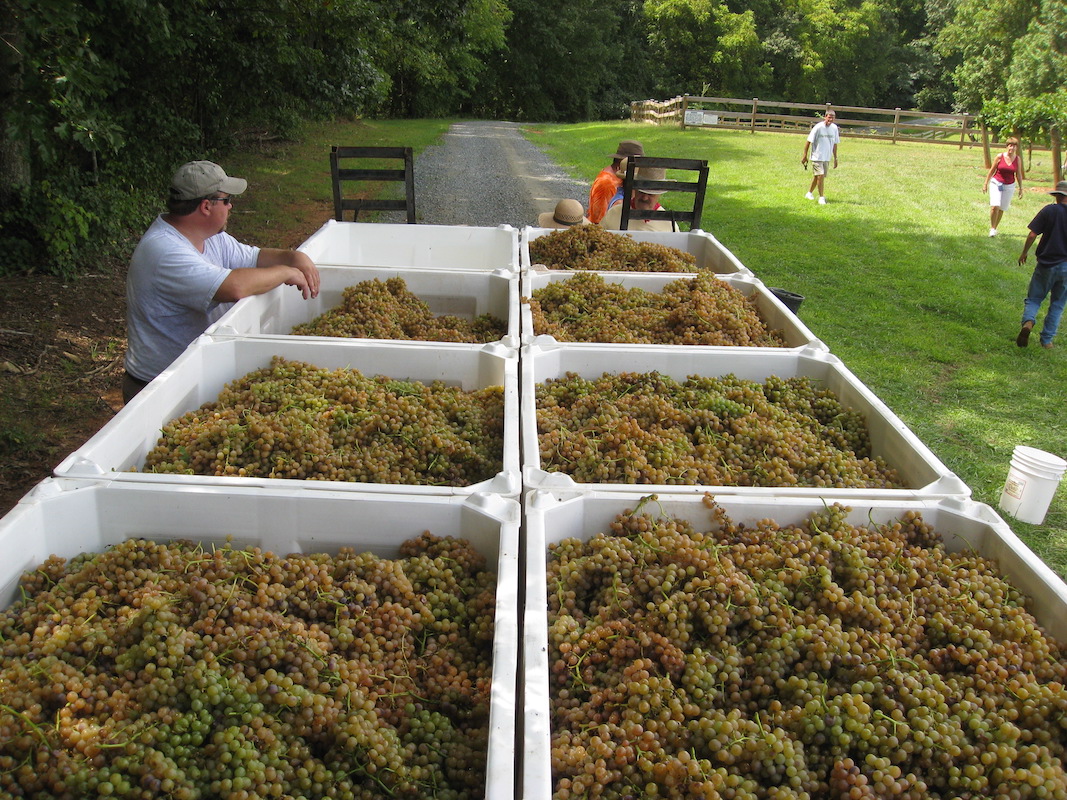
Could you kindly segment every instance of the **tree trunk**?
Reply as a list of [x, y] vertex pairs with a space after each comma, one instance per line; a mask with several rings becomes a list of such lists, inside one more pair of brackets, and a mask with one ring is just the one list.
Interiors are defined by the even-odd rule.
[[22, 59], [22, 39], [21, 24], [13, 3], [0, 1], [0, 205], [5, 205], [13, 191], [29, 185], [31, 177], [28, 142], [15, 138], [9, 116], [12, 109], [18, 106], [22, 83], [21, 75]]
[[1053, 126], [1050, 131], [1052, 158], [1054, 175], [1053, 177], [1054, 183], [1058, 183], [1064, 179], [1064, 165], [1062, 157], [1061, 139], [1059, 126]]

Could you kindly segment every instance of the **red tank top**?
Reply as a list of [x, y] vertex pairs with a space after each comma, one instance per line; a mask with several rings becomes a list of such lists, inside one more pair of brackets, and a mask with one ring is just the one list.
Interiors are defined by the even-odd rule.
[[994, 177], [998, 181], [1003, 184], [1014, 184], [1016, 180], [1016, 174], [1018, 166], [1018, 156], [1014, 161], [1008, 162], [1004, 157], [1002, 153], [998, 158], [996, 171]]

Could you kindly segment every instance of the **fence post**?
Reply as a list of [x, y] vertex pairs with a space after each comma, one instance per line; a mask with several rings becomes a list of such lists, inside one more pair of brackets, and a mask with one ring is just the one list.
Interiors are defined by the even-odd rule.
[[982, 121], [981, 125], [983, 142], [984, 164], [986, 168], [992, 167], [992, 163], [990, 151], [988, 129], [984, 121]]
[[754, 97], [752, 103], [752, 107], [750, 123], [750, 133], [754, 134], [756, 125], [756, 116], [758, 108], [758, 98]]
[[900, 112], [901, 110], [898, 106], [895, 110], [893, 129], [892, 138], [892, 143], [896, 143], [898, 133], [900, 118]]
[[681, 128], [683, 131], [686, 130], [686, 112], [688, 107], [689, 99], [689, 95], [684, 95], [682, 99], [681, 120]]
[[1053, 171], [1054, 183], [1058, 183], [1064, 179], [1063, 174], [1063, 168], [1060, 131], [1059, 126], [1053, 125], [1050, 131], [1051, 145], [1053, 165]]

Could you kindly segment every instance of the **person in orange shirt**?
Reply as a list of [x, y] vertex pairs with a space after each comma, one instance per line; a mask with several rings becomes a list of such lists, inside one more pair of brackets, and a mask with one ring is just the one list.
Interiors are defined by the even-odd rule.
[[622, 178], [618, 173], [622, 161], [631, 156], [644, 156], [643, 148], [640, 142], [633, 140], [624, 140], [619, 143], [617, 151], [611, 155], [613, 162], [599, 173], [590, 190], [588, 216], [591, 222], [598, 223], [602, 220], [609, 207], [611, 201], [622, 184]]

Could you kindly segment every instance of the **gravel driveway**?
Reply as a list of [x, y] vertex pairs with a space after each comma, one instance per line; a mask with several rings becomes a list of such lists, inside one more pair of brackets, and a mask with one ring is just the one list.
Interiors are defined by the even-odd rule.
[[[589, 183], [581, 183], [570, 178], [543, 152], [523, 137], [518, 124], [498, 121], [469, 121], [453, 124], [439, 144], [428, 147], [414, 161], [416, 220], [422, 224], [489, 226], [508, 224], [516, 228], [536, 224], [538, 213], [553, 210], [559, 199], [574, 198], [587, 205], [589, 188], [595, 175], [589, 176]], [[390, 214], [387, 221], [404, 222], [403, 216]]]

